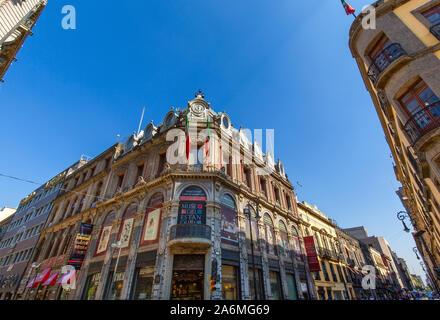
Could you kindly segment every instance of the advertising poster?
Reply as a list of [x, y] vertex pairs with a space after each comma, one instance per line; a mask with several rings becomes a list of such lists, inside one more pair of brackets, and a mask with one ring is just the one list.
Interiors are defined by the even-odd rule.
[[122, 248], [125, 248], [129, 246], [129, 243], [132, 229], [134, 221], [134, 218], [125, 219], [122, 228], [122, 230], [120, 236], [120, 241], [119, 239]]
[[112, 226], [107, 226], [103, 228], [96, 253], [98, 254], [106, 251], [108, 246], [109, 241], [112, 228]]
[[148, 215], [145, 228], [143, 240], [146, 241], [152, 241], [156, 239], [157, 238], [159, 222], [160, 218], [161, 209], [160, 208], [153, 211], [151, 211]]

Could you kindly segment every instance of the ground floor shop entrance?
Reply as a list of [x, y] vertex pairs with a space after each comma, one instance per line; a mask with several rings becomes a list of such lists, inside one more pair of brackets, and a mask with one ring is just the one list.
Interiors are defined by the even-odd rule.
[[173, 270], [171, 285], [170, 300], [200, 300], [204, 299], [204, 255], [174, 255]]

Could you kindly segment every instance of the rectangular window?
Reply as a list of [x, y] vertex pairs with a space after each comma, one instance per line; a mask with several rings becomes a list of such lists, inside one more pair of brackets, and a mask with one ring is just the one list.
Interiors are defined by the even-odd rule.
[[429, 87], [421, 79], [409, 88], [409, 90], [398, 100], [405, 109], [409, 116], [414, 118], [415, 123], [421, 128], [425, 128], [426, 127], [435, 120], [440, 117], [440, 106], [439, 99]]
[[267, 198], [267, 194], [266, 183], [265, 179], [264, 179], [260, 177], [260, 184], [261, 192], [263, 192], [263, 193]]
[[133, 300], [151, 300], [153, 281], [154, 271], [154, 267], [146, 267], [141, 269], [137, 269], [136, 275], [135, 280], [136, 278], [133, 296]]
[[238, 268], [233, 266], [223, 265], [222, 266], [222, 294], [223, 300], [237, 300], [239, 299], [238, 272]]
[[298, 299], [297, 295], [297, 291], [295, 279], [294, 275], [292, 274], [287, 273], [286, 275], [286, 279], [288, 291], [289, 297], [288, 295], [288, 300], [296, 300]]
[[120, 175], [119, 175], [117, 179], [118, 179], [117, 182], [117, 186], [116, 191], [120, 191], [118, 190], [122, 188], [123, 178], [124, 180], [124, 174]]
[[322, 271], [323, 272], [325, 281], [330, 281], [326, 266], [325, 261], [321, 261]]
[[159, 156], [159, 162], [157, 174], [157, 177], [159, 177], [162, 172], [164, 168], [166, 158], [166, 154], [164, 153]]
[[269, 274], [270, 278], [270, 282], [272, 295], [274, 300], [282, 300], [283, 296], [282, 297], [281, 285], [280, 276], [278, 272], [270, 271]]
[[139, 178], [139, 177], [143, 176], [144, 166], [144, 164], [141, 164], [137, 166], [137, 173], [135, 183], [137, 183], [137, 182]]
[[254, 269], [250, 268], [248, 269], [249, 283], [249, 288], [250, 292], [251, 300], [264, 300], [262, 275], [261, 270], [257, 269], [255, 273], [254, 274]]
[[440, 22], [440, 5], [437, 5], [423, 12], [422, 15], [429, 21], [434, 25], [439, 24]]

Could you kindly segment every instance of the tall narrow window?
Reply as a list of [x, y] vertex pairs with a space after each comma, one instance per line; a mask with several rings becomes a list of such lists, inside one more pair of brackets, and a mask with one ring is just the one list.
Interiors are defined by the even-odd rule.
[[120, 191], [120, 190], [122, 187], [123, 180], [124, 178], [124, 174], [120, 174], [122, 175], [118, 175], [117, 186], [116, 191]]
[[383, 35], [376, 43], [370, 51], [368, 55], [371, 61], [378, 70], [380, 72], [384, 70], [395, 60], [399, 57], [405, 54], [400, 45], [394, 44], [390, 41], [386, 35]]
[[267, 198], [267, 193], [266, 182], [264, 178], [260, 177], [259, 180], [260, 178], [260, 184], [261, 192], [263, 192], [263, 193]]
[[159, 162], [157, 174], [157, 178], [161, 174], [164, 168], [166, 156], [165, 152], [164, 154], [159, 155]]
[[143, 176], [144, 166], [143, 162], [141, 165], [140, 163], [137, 167], [137, 173], [135, 183], [137, 183], [137, 182], [139, 178], [139, 177]]

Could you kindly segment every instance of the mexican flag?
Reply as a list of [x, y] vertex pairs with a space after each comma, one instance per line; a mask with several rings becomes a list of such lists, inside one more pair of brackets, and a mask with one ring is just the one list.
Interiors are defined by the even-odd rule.
[[210, 132], [209, 118], [208, 120], [207, 118], [207, 131], [208, 129], [205, 145], [206, 143], [205, 149], [205, 153], [207, 157], [209, 153], [209, 142], [211, 137]]
[[352, 13], [354, 16], [355, 10], [355, 9], [348, 4], [347, 4], [345, 0], [341, 0], [341, 2], [345, 10], [347, 15], [351, 15]]
[[189, 126], [188, 113], [186, 116], [186, 132], [185, 130], [186, 138], [186, 156], [187, 160], [189, 160], [189, 156], [191, 147], [190, 137], [189, 130]]

